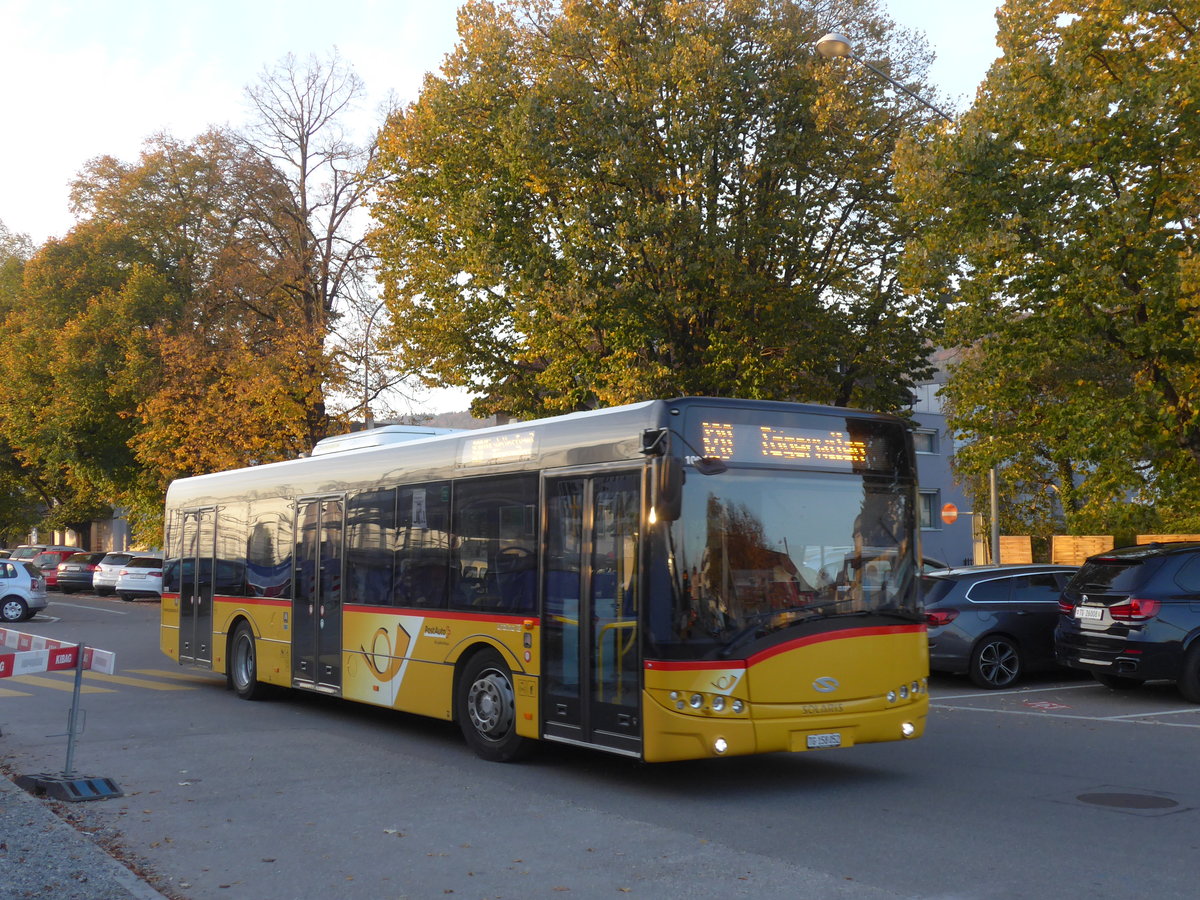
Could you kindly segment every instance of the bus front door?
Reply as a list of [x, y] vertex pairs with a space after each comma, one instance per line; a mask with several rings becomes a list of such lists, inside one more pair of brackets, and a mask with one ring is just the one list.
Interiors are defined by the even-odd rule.
[[215, 508], [184, 511], [182, 525], [182, 551], [177, 574], [180, 612], [179, 647], [179, 661], [212, 665], [213, 615], [213, 571], [215, 551]]
[[543, 730], [546, 737], [641, 754], [640, 707], [641, 661], [639, 630], [638, 528], [641, 506], [641, 477], [637, 471], [574, 477], [547, 477], [546, 486], [547, 508], [543, 597]]
[[340, 496], [300, 500], [296, 505], [295, 554], [292, 653], [293, 683], [297, 686], [333, 693], [341, 693], [342, 591], [342, 547], [344, 501]]

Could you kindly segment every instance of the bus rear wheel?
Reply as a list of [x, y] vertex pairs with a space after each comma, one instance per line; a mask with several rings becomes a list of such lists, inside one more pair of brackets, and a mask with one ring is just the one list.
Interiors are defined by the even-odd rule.
[[269, 686], [257, 680], [257, 664], [255, 640], [252, 630], [246, 622], [241, 622], [235, 629], [230, 643], [229, 662], [229, 682], [239, 698], [252, 701], [265, 699], [269, 691]]
[[457, 718], [467, 744], [479, 756], [489, 761], [506, 762], [517, 760], [529, 750], [529, 741], [516, 733], [515, 695], [511, 670], [496, 651], [489, 649], [478, 653], [469, 660], [462, 672], [458, 684], [458, 695], [456, 704]]

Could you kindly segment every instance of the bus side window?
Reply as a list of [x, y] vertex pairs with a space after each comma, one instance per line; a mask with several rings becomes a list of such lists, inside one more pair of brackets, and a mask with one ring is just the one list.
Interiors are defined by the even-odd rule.
[[536, 578], [532, 571], [536, 565], [536, 515], [538, 496], [538, 479], [536, 475], [523, 474], [458, 481], [455, 485], [453, 507], [454, 548], [451, 567], [451, 603], [458, 608], [514, 613], [531, 612], [536, 605]]

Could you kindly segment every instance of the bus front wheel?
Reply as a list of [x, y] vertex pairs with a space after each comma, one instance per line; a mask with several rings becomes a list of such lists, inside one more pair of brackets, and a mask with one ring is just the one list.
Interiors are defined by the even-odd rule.
[[528, 750], [529, 741], [517, 734], [516, 727], [515, 695], [511, 670], [496, 651], [488, 649], [478, 653], [467, 662], [459, 678], [456, 708], [458, 722], [467, 743], [476, 754], [490, 761], [503, 762], [514, 761]]
[[268, 695], [269, 686], [257, 680], [257, 661], [255, 639], [250, 626], [243, 620], [235, 629], [231, 642], [229, 656], [229, 677], [230, 683], [239, 698], [247, 700], [262, 700]]

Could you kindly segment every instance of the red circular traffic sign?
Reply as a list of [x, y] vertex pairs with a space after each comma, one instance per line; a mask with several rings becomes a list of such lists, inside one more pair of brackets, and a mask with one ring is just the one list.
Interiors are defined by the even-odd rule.
[[941, 514], [942, 520], [947, 524], [952, 524], [957, 520], [959, 512], [957, 506], [951, 503], [947, 503], [942, 507]]

